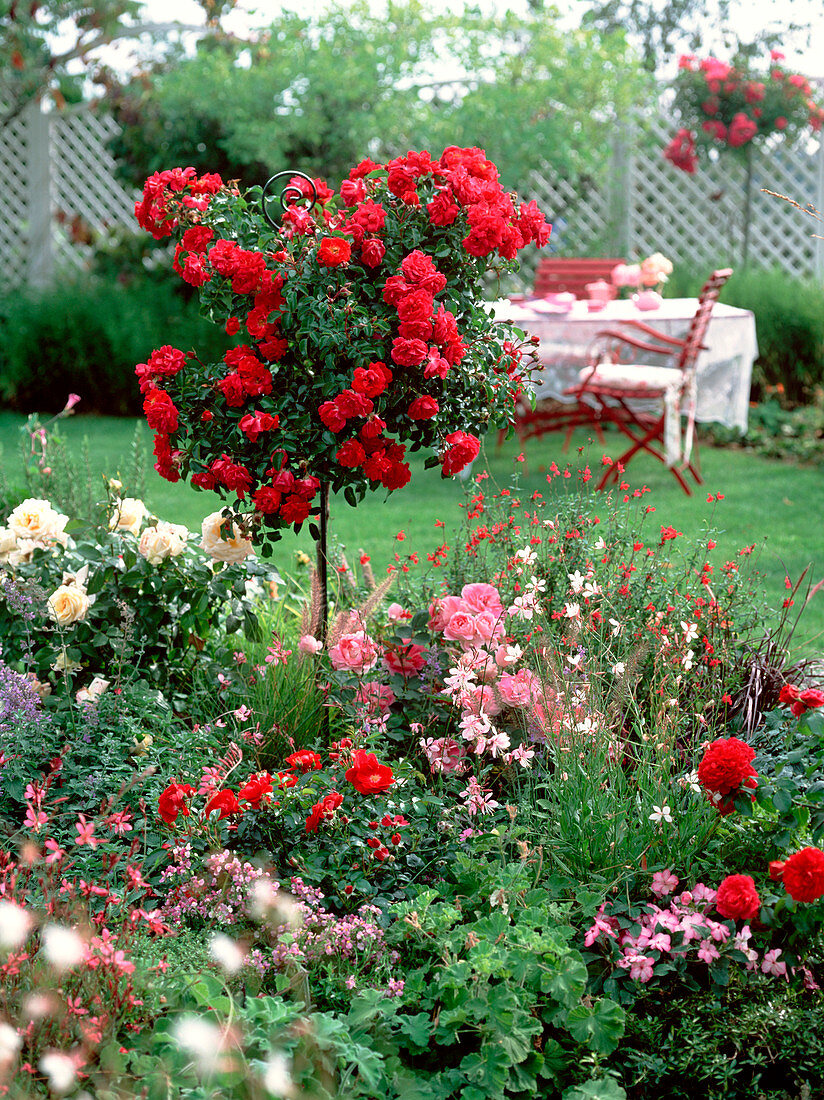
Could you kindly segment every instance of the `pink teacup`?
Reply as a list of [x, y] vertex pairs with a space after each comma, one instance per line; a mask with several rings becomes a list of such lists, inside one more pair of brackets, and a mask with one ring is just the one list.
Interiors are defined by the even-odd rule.
[[632, 299], [637, 309], [644, 311], [649, 311], [659, 309], [663, 300], [660, 294], [651, 290], [644, 290], [634, 295]]

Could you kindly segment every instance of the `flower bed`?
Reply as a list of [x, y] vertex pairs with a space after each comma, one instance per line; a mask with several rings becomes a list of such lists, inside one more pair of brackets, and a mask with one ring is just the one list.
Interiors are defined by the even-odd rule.
[[[237, 502], [204, 518], [200, 537], [148, 513], [134, 488], [112, 481], [83, 521], [43, 495], [13, 502], [0, 531], [0, 1092], [13, 1096], [488, 1098], [530, 1096], [599, 1100], [677, 1095], [700, 1078], [709, 1096], [811, 1094], [818, 1088], [824, 849], [824, 690], [778, 673], [783, 655], [763, 646], [765, 621], [748, 568], [752, 546], [722, 561], [714, 532], [684, 533], [658, 513], [646, 487], [624, 481], [607, 497], [591, 492], [592, 469], [550, 466], [546, 493], [490, 485], [486, 470], [469, 479], [460, 523], [435, 523], [433, 546], [407, 550], [377, 576], [369, 556], [334, 562], [337, 587], [325, 632], [318, 577], [277, 578], [254, 550], [313, 513], [317, 474], [345, 486], [332, 412], [316, 409], [273, 468], [291, 408], [263, 402], [282, 384], [296, 384], [305, 350], [272, 359], [260, 345], [280, 339], [266, 313], [254, 343], [219, 376], [168, 348], [142, 370], [149, 418], [161, 417], [158, 463], [167, 476], [207, 474]], [[330, 404], [355, 443], [377, 414], [347, 400], [381, 401], [380, 422], [417, 433], [410, 407], [429, 398], [439, 405], [430, 442], [446, 475], [465, 465], [457, 410], [468, 383], [455, 361], [444, 376], [375, 359], [347, 370], [348, 398], [332, 374]], [[290, 239], [289, 264], [318, 291], [370, 285], [361, 239], [327, 216]], [[179, 266], [227, 300], [259, 293], [269, 253], [228, 275], [192, 246]], [[170, 188], [196, 211], [219, 187], [184, 175], [164, 177], [145, 216], [165, 226]], [[440, 210], [449, 183], [442, 161], [399, 164]], [[477, 322], [478, 371], [512, 383]], [[704, 1025], [707, 1018], [746, 1058], [731, 1058]], [[351, 240], [362, 250], [357, 273], [340, 270]], [[237, 406], [226, 398], [231, 373], [246, 380]], [[402, 172], [409, 219], [423, 218]], [[403, 461], [379, 430], [374, 451]], [[364, 466], [348, 486], [360, 493], [372, 478]], [[384, 280], [408, 276], [399, 252]], [[253, 270], [257, 289], [230, 286]], [[490, 175], [476, 155], [462, 160]]]

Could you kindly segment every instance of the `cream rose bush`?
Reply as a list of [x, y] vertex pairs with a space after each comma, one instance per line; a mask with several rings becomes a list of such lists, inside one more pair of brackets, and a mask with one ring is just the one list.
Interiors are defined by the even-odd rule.
[[[184, 526], [152, 516], [144, 502], [117, 487], [101, 525], [82, 528], [46, 499], [28, 498], [0, 517], [0, 650], [20, 661], [30, 647], [32, 660], [26, 669], [54, 688], [68, 681], [71, 695], [90, 691], [94, 682], [112, 681], [116, 666], [165, 690], [184, 684], [195, 664], [213, 661], [210, 638], [243, 627], [248, 632], [256, 632], [259, 594], [270, 590], [269, 580], [280, 581], [269, 565], [262, 565], [239, 530], [218, 511], [204, 518], [199, 538]], [[54, 691], [51, 701], [68, 694]]]

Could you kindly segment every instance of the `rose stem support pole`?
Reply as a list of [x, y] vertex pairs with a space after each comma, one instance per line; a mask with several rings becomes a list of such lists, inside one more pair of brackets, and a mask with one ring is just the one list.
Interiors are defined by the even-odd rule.
[[330, 489], [328, 483], [322, 482], [320, 488], [320, 512], [316, 553], [317, 571], [320, 590], [320, 611], [318, 631], [319, 638], [325, 642], [328, 628], [328, 535], [329, 497]]
[[[318, 638], [326, 644], [327, 638], [329, 609], [328, 604], [328, 528], [330, 488], [328, 482], [322, 482], [320, 488], [320, 512], [317, 530], [316, 561], [317, 574], [320, 593], [319, 621], [317, 631]], [[329, 712], [327, 704], [328, 686], [324, 687], [319, 677], [315, 685], [323, 698], [321, 709], [319, 732], [322, 744], [329, 742]]]

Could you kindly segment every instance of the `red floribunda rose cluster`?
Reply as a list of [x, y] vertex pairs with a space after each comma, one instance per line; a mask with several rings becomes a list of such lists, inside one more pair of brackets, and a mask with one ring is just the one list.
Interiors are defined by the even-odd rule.
[[675, 108], [684, 124], [665, 148], [664, 155], [674, 166], [689, 173], [695, 173], [700, 145], [742, 149], [761, 135], [796, 132], [806, 125], [817, 131], [824, 122], [824, 107], [814, 102], [812, 87], [806, 77], [786, 71], [782, 65], [783, 53], [773, 50], [768, 71], [753, 75], [746, 58], [731, 64], [712, 57], [701, 59], [689, 54], [680, 58], [678, 75], [675, 81]]
[[170, 481], [187, 478], [195, 487], [238, 498], [233, 512], [253, 537], [275, 540], [282, 526], [301, 523], [313, 512], [322, 482], [354, 503], [370, 488], [399, 489], [410, 480], [407, 450], [434, 449], [445, 476], [457, 474], [478, 456], [480, 433], [510, 420], [528, 368], [513, 330], [495, 321], [483, 306], [483, 275], [504, 269], [526, 244], [545, 245], [551, 230], [534, 202], [521, 203], [500, 185], [497, 169], [480, 149], [449, 147], [436, 160], [427, 152], [410, 152], [381, 166], [367, 159], [352, 169], [337, 194], [320, 179], [313, 188], [296, 178], [279, 231], [267, 225], [258, 194], [240, 195], [213, 175], [200, 177], [190, 168], [154, 173], [135, 209], [139, 223], [157, 239], [172, 235], [176, 245], [173, 269], [197, 290], [204, 310], [234, 341], [218, 363], [209, 364], [166, 344], [136, 368], [147, 421], [155, 433], [156, 470]]
[[739, 739], [733, 737], [725, 739], [717, 739], [708, 746], [698, 768], [698, 780], [708, 793], [722, 815], [726, 815], [734, 811], [734, 797], [745, 787], [754, 788], [757, 784], [757, 771], [752, 767], [751, 762], [756, 754], [753, 748]]
[[781, 689], [779, 696], [779, 703], [790, 706], [790, 710], [794, 716], [799, 717], [809, 710], [824, 707], [824, 691], [816, 688], [803, 689], [786, 683]]

